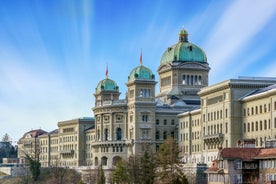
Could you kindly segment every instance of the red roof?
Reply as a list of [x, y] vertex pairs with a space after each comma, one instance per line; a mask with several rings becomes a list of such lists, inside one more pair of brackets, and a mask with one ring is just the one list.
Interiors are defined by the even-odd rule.
[[220, 153], [223, 159], [242, 159], [244, 161], [250, 161], [254, 159], [259, 153], [261, 149], [262, 148], [226, 148], [222, 149], [221, 153]]
[[37, 130], [32, 130], [24, 134], [25, 135], [21, 138], [26, 138], [26, 136], [31, 135], [31, 138], [35, 138], [45, 133], [47, 133], [47, 132], [41, 129], [35, 129]]
[[219, 170], [218, 166], [218, 162], [220, 161], [217, 160], [213, 160], [212, 163], [212, 165], [205, 171], [210, 172], [215, 172]]
[[260, 150], [259, 154], [255, 157], [256, 159], [267, 158], [275, 158], [276, 156], [276, 148], [264, 148]]

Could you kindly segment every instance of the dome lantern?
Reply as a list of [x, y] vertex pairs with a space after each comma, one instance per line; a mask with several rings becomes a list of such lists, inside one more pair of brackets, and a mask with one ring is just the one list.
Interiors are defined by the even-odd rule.
[[188, 32], [183, 28], [179, 33], [179, 42], [188, 42]]
[[160, 64], [166, 64], [176, 62], [190, 62], [203, 63], [207, 63], [207, 58], [205, 52], [198, 46], [188, 41], [188, 33], [185, 29], [181, 29], [179, 33], [179, 41], [178, 43], [171, 46], [166, 49], [162, 56]]

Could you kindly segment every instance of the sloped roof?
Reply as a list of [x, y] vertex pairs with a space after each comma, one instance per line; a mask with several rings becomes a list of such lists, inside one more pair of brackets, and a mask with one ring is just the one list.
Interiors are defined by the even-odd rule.
[[272, 85], [269, 86], [264, 88], [260, 88], [252, 91], [241, 98], [241, 99], [251, 96], [256, 95], [270, 91], [275, 90], [276, 90], [276, 84]]
[[213, 160], [211, 166], [205, 171], [208, 172], [218, 172], [220, 168], [218, 166], [219, 160]]
[[276, 148], [265, 148], [261, 149], [259, 153], [255, 158], [256, 159], [272, 158], [276, 158]]
[[242, 159], [244, 161], [252, 161], [259, 153], [261, 149], [262, 148], [225, 148], [221, 150], [220, 154], [223, 159]]
[[23, 139], [28, 137], [31, 138], [35, 138], [46, 133], [47, 133], [47, 132], [41, 129], [35, 129], [37, 130], [32, 130], [24, 134], [22, 138], [23, 138]]

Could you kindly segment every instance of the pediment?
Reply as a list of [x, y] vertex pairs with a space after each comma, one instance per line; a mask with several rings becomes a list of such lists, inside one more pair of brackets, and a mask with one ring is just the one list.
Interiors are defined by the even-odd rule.
[[167, 64], [162, 64], [164, 65], [159, 66], [158, 71], [159, 72], [165, 71], [171, 69], [171, 65]]

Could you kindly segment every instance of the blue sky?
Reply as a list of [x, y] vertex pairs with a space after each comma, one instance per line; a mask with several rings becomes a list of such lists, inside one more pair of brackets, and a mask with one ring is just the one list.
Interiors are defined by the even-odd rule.
[[183, 26], [189, 33], [189, 41], [199, 46], [205, 50], [211, 70], [208, 83], [213, 84], [231, 78], [235, 78], [239, 76], [276, 77], [276, 0], [232, 0], [227, 1], [157, 0], [90, 0], [32, 0], [0, 0], [0, 136], [7, 132], [15, 142], [28, 130], [40, 128], [49, 131], [56, 129], [58, 121], [93, 115], [91, 108], [94, 106], [94, 96], [95, 88], [98, 82], [105, 78], [106, 65], [108, 64], [110, 78], [116, 81], [120, 88], [121, 98], [125, 97], [127, 77], [132, 69], [139, 65], [140, 50], [143, 49], [143, 64], [151, 69], [158, 76], [156, 72], [162, 55], [166, 48], [178, 42], [178, 33]]

